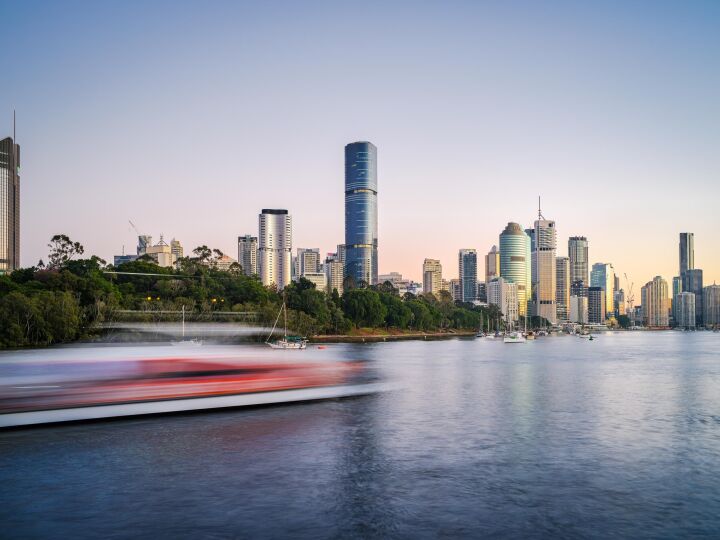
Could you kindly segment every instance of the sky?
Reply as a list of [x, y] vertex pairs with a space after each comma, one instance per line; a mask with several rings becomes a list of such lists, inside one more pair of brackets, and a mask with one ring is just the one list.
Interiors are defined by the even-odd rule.
[[0, 0], [4, 80], [0, 86], [0, 136], [12, 134], [12, 110], [17, 109], [17, 136], [21, 149], [21, 256], [24, 267], [46, 258], [48, 241], [53, 234], [66, 234], [102, 258], [134, 251], [137, 237], [128, 220], [156, 240], [178, 238], [188, 252], [202, 243], [236, 257], [236, 236], [256, 233], [261, 208], [287, 208], [293, 217], [293, 245], [329, 252], [344, 240], [343, 145], [365, 139], [378, 146], [379, 269], [420, 280], [423, 258], [440, 258], [446, 279], [458, 276], [457, 250], [470, 247], [486, 254], [510, 220], [529, 228], [537, 214], [537, 196], [541, 196], [544, 216], [557, 222], [559, 255], [566, 255], [568, 236], [588, 236], [591, 262], [610, 262], [638, 288], [658, 274], [670, 281], [678, 272], [678, 232], [695, 232], [695, 266], [703, 269], [706, 284], [720, 279], [720, 1], [551, 2], [416, 1], [316, 2], [49, 2]]

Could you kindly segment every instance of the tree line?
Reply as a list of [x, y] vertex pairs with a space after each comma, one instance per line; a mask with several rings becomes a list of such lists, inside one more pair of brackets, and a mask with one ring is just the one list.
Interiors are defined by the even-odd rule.
[[288, 324], [293, 331], [302, 335], [345, 334], [356, 328], [391, 329], [422, 332], [449, 329], [478, 329], [482, 321], [500, 324], [502, 316], [497, 306], [477, 306], [455, 302], [445, 290], [437, 297], [431, 294], [416, 296], [408, 293], [401, 297], [390, 282], [373, 286], [355, 285], [348, 279], [342, 296], [336, 289], [327, 293], [316, 289], [314, 284], [303, 278], [279, 291], [274, 287], [264, 287], [257, 276], [246, 276], [236, 263], [226, 270], [216, 267], [222, 252], [203, 246], [196, 248], [191, 255], [180, 259], [174, 268], [159, 267], [148, 256], [114, 267], [98, 257], [81, 258], [85, 248], [64, 235], [56, 235], [50, 241], [47, 265], [41, 260], [36, 266], [17, 270], [0, 278], [0, 348], [39, 346], [75, 341], [85, 336], [101, 323], [126, 318], [145, 321], [155, 313], [185, 310], [189, 317], [210, 316], [215, 312], [256, 313], [258, 324], [272, 324], [283, 301], [288, 307]]

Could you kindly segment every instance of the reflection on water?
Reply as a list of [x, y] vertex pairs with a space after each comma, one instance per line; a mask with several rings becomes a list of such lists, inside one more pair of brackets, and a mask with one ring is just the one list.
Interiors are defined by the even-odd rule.
[[720, 528], [720, 363], [717, 333], [639, 333], [605, 335], [592, 342], [569, 337], [540, 339], [523, 345], [467, 340], [331, 346], [325, 351], [339, 357], [365, 360], [371, 372], [402, 384], [403, 390], [359, 398], [291, 406], [81, 424], [0, 433], [0, 516], [5, 536], [114, 537], [363, 537], [511, 536], [518, 537], [664, 537], [713, 536]]

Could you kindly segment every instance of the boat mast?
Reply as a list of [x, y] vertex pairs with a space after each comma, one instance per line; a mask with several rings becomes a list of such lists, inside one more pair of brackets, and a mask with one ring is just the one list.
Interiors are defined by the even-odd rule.
[[182, 336], [184, 339], [185, 335], [185, 307], [183, 304], [182, 309]]

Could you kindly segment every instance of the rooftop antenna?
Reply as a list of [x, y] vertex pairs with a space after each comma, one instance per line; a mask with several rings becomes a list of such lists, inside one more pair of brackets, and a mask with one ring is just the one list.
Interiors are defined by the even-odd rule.
[[541, 212], [541, 198], [542, 197], [538, 196], [538, 218], [539, 220], [543, 220], [545, 219]]
[[16, 143], [16, 112], [14, 108], [13, 113], [13, 142]]

